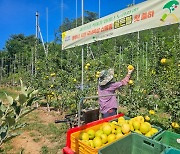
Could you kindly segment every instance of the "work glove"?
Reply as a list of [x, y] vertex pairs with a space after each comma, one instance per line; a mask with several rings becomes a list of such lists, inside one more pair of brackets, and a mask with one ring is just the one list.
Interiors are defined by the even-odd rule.
[[132, 75], [131, 74], [134, 70], [135, 69], [131, 70], [128, 70], [128, 75]]

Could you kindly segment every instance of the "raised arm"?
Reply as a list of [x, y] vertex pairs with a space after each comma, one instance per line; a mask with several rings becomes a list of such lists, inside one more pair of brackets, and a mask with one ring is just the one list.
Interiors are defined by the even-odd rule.
[[127, 85], [131, 76], [132, 72], [133, 72], [134, 68], [132, 69], [131, 70], [129, 69], [128, 68], [128, 72], [124, 79], [121, 80], [121, 81], [110, 84], [112, 85], [107, 89], [111, 90], [115, 90], [122, 86]]

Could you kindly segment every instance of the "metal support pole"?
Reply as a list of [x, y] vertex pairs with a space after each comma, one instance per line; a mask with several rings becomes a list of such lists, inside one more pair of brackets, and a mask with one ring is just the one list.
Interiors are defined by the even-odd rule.
[[[120, 69], [123, 61], [122, 50], [122, 46], [120, 46], [119, 49], [119, 56], [120, 54], [119, 59], [119, 73], [120, 75], [120, 70], [122, 69]], [[119, 78], [118, 77], [118, 79], [119, 79]]]
[[180, 42], [180, 21], [179, 23], [179, 27], [178, 25], [179, 33], [179, 44]]
[[63, 23], [63, 0], [61, 0], [61, 26]]
[[84, 89], [84, 50], [82, 46], [82, 51], [81, 52], [82, 56], [81, 54], [82, 58], [82, 75], [81, 88], [82, 92]]
[[82, 26], [84, 23], [84, 0], [82, 0]]
[[137, 55], [137, 70], [136, 68], [137, 72], [137, 80], [139, 80], [139, 65], [138, 61], [139, 55], [139, 30], [138, 32], [138, 42]]
[[101, 12], [100, 8], [100, 4], [101, 6], [100, 0], [99, 1], [99, 19], [100, 17], [100, 10]]
[[46, 41], [47, 41], [46, 50], [47, 56], [48, 54], [48, 8], [46, 8], [46, 24], [47, 28], [46, 26], [47, 33], [46, 31], [47, 36]]
[[33, 76], [34, 72], [34, 56], [33, 52], [34, 52], [32, 48], [31, 49], [32, 55], [31, 68], [31, 73]]
[[133, 5], [135, 5], [135, 0], [133, 0]]
[[[39, 25], [39, 15], [37, 11], [36, 14], [36, 39], [35, 52], [34, 56], [35, 56], [34, 60], [34, 64], [35, 64], [36, 64], [37, 58], [37, 51], [38, 39]], [[35, 65], [34, 65], [35, 75], [36, 77], [36, 70]]]
[[78, 126], [80, 126], [80, 122], [81, 112], [81, 105], [84, 100], [84, 98], [81, 98], [78, 105]]
[[40, 36], [42, 43], [45, 53], [46, 57], [48, 56], [47, 50], [46, 49], [44, 43], [43, 37], [39, 26], [38, 28], [40, 35]]
[[76, 1], [76, 28], [77, 26], [77, 0]]
[[[84, 74], [84, 54], [83, 45], [82, 47], [82, 75], [81, 88], [82, 92], [84, 89], [84, 76], [83, 78]], [[82, 26], [84, 23], [84, 0], [82, 0]]]
[[38, 38], [38, 26], [39, 24], [38, 19], [39, 15], [37, 11], [36, 13], [36, 38]]
[[148, 68], [148, 42], [146, 42], [146, 76], [147, 78]]
[[1, 82], [3, 80], [3, 76], [4, 64], [4, 59], [2, 55], [1, 60]]

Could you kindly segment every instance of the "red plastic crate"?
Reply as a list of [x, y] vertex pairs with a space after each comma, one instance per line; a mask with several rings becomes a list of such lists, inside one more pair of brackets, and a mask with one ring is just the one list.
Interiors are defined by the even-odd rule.
[[65, 154], [74, 154], [74, 153], [69, 147], [65, 147], [62, 149], [62, 153]]
[[66, 139], [66, 147], [70, 148], [71, 147], [71, 143], [70, 138], [71, 138], [71, 134], [81, 130], [83, 130], [90, 127], [97, 125], [102, 123], [107, 122], [111, 120], [115, 119], [119, 117], [123, 116], [125, 115], [121, 113], [121, 114], [116, 115], [102, 119], [95, 121], [92, 122], [81, 126], [79, 127], [75, 127], [68, 130], [66, 136], [67, 134]]

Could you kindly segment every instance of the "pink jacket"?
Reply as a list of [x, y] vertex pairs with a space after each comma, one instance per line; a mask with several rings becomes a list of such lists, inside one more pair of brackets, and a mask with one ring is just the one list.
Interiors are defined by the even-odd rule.
[[100, 88], [100, 86], [98, 86], [98, 91], [99, 101], [100, 109], [101, 113], [108, 113], [106, 112], [112, 108], [118, 108], [118, 103], [116, 97], [117, 96], [113, 96], [99, 97], [101, 96], [113, 94], [115, 94], [115, 90], [121, 87], [122, 86], [127, 85], [129, 81], [130, 76], [128, 74], [125, 78], [118, 82], [112, 83], [106, 88], [104, 89]]

